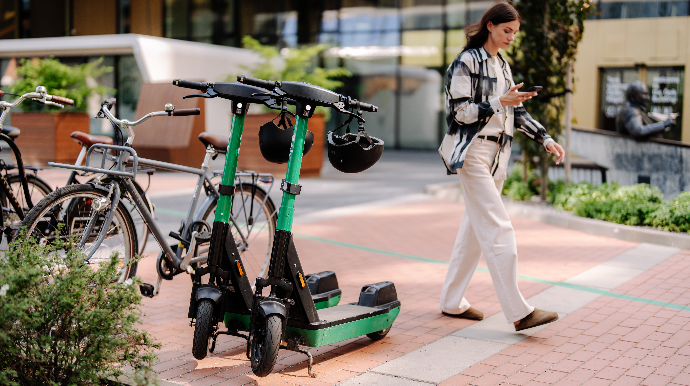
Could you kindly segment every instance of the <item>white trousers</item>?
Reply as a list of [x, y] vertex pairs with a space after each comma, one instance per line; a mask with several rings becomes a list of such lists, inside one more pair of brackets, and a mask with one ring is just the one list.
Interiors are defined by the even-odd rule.
[[440, 310], [452, 314], [460, 314], [470, 308], [470, 304], [464, 296], [465, 292], [482, 254], [486, 261], [499, 302], [508, 322], [512, 323], [521, 319], [530, 314], [535, 309], [528, 305], [518, 288], [517, 281], [517, 250], [514, 231], [509, 217], [500, 196], [504, 180], [495, 180], [490, 172], [491, 166], [498, 147], [496, 143], [475, 138], [468, 151], [462, 168], [457, 170], [465, 203], [465, 209], [452, 253], [440, 301]]

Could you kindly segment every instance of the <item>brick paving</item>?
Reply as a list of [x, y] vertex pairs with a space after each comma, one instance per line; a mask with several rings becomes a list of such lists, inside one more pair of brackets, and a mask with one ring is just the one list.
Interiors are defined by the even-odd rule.
[[[172, 282], [164, 282], [159, 297], [143, 301], [143, 328], [151, 332], [163, 346], [158, 352], [159, 360], [155, 368], [160, 378], [173, 383], [195, 385], [240, 385], [247, 384], [270, 385], [334, 385], [450, 334], [474, 322], [442, 316], [438, 309], [438, 301], [449, 255], [463, 211], [463, 205], [441, 200], [429, 200], [405, 205], [385, 208], [323, 221], [295, 226], [296, 244], [303, 265], [308, 272], [331, 270], [336, 271], [343, 294], [341, 303], [356, 302], [362, 285], [383, 280], [394, 280], [402, 306], [401, 313], [387, 337], [378, 343], [363, 337], [311, 350], [315, 357], [316, 379], [307, 377], [305, 355], [281, 350], [274, 374], [258, 380], [252, 373], [245, 355], [245, 342], [237, 338], [220, 337], [215, 353], [199, 362], [191, 356], [192, 329], [186, 316], [191, 285], [187, 279], [178, 276]], [[564, 319], [540, 334], [553, 334], [549, 336], [536, 335], [469, 369], [445, 384], [510, 382], [521, 384], [530, 381], [554, 383], [561, 374], [589, 380], [610, 366], [600, 361], [583, 362], [567, 373], [562, 370], [574, 366], [583, 355], [581, 346], [604, 349], [598, 336], [590, 340], [572, 325], [584, 326], [588, 321], [568, 322], [578, 316], [587, 317], [593, 311], [588, 308]], [[636, 246], [635, 243], [601, 237], [518, 218], [513, 218], [520, 255], [519, 274], [555, 281], [567, 279]], [[467, 293], [468, 299], [488, 316], [501, 311], [488, 272], [477, 271]], [[298, 236], [311, 236], [390, 252], [440, 261], [438, 264], [341, 246]], [[149, 283], [155, 279], [154, 256], [147, 256], [140, 264], [138, 274]], [[548, 284], [520, 280], [519, 285], [526, 298], [549, 288]], [[612, 308], [608, 303], [593, 302], [604, 312]], [[614, 377], [616, 370], [607, 370], [602, 376]], [[605, 337], [610, 335], [596, 328], [591, 327]]]

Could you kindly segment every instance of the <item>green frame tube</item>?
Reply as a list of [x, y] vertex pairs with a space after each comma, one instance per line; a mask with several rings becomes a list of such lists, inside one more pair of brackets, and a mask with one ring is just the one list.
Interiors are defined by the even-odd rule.
[[[243, 129], [245, 118], [245, 114], [233, 114], [231, 129], [221, 183], [223, 185], [234, 186], [234, 183], [238, 160]], [[220, 194], [215, 215], [215, 221], [228, 224], [232, 203], [232, 195]]]
[[[298, 184], [303, 154], [304, 145], [309, 118], [297, 114], [292, 141], [286, 176], [285, 180], [292, 184]], [[284, 231], [291, 232], [294, 215], [294, 203], [296, 195], [283, 191], [283, 194], [278, 216], [276, 229]], [[312, 106], [305, 106], [309, 108]]]

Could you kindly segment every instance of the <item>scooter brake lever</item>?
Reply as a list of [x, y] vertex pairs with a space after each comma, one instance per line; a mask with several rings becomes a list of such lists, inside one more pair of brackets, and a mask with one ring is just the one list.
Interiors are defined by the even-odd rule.
[[214, 97], [206, 93], [203, 94], [193, 94], [184, 96], [183, 99], [192, 98], [202, 97], [203, 98], [212, 98]]

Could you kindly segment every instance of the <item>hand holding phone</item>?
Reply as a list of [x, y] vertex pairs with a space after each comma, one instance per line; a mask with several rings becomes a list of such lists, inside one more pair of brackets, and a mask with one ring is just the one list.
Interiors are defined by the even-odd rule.
[[538, 92], [542, 90], [544, 88], [541, 86], [533, 86], [526, 90], [525, 92]]

